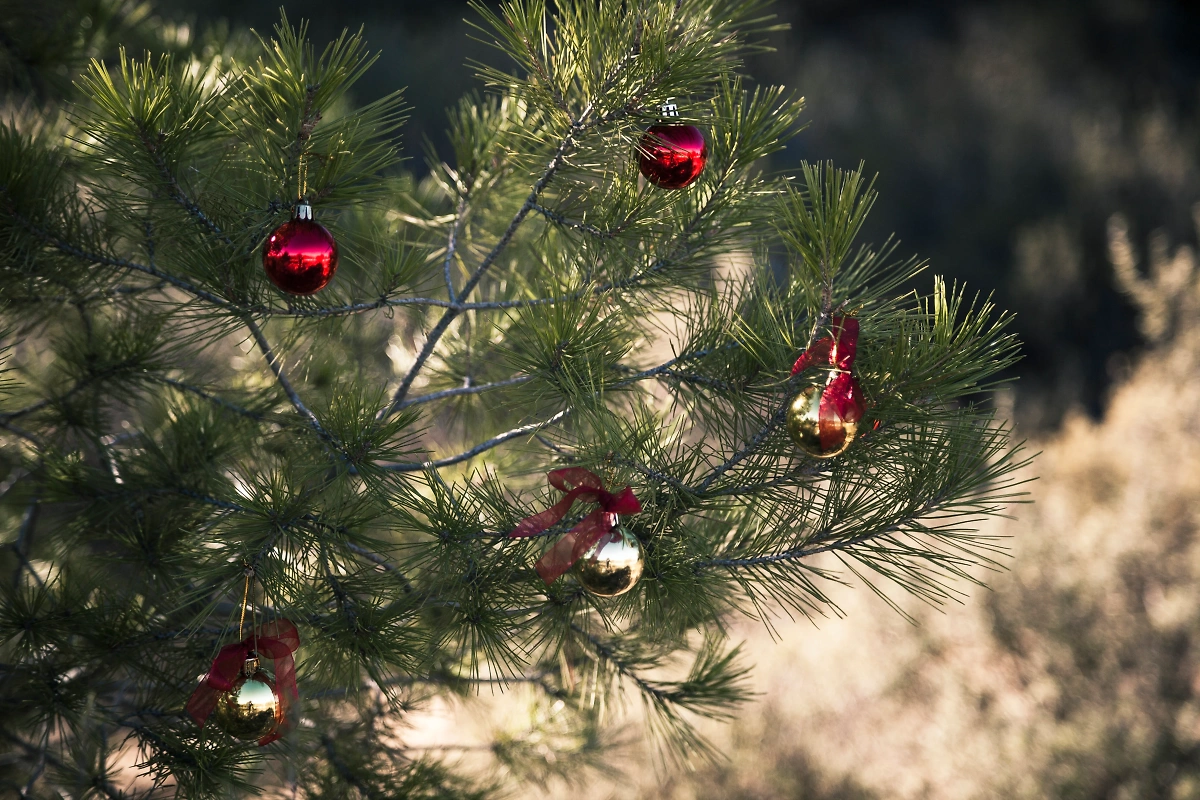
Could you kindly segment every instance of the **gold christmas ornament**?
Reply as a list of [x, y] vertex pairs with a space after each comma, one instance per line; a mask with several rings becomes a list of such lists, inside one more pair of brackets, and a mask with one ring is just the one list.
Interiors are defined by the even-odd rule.
[[615, 597], [632, 589], [639, 579], [644, 569], [644, 561], [642, 549], [636, 537], [621, 525], [606, 534], [577, 561], [574, 568], [576, 576], [585, 589], [599, 597]]
[[246, 658], [242, 671], [231, 689], [220, 694], [211, 716], [221, 729], [235, 738], [247, 741], [257, 741], [271, 734], [281, 722], [281, 709], [274, 679], [260, 668], [258, 657]]
[[836, 415], [827, 415], [824, 425], [825, 430], [824, 445], [822, 441], [822, 426], [820, 416], [822, 388], [814, 385], [804, 388], [789, 406], [786, 418], [787, 429], [792, 439], [799, 448], [811, 456], [822, 459], [834, 457], [844, 452], [854, 439], [858, 425], [857, 421], [846, 420]]

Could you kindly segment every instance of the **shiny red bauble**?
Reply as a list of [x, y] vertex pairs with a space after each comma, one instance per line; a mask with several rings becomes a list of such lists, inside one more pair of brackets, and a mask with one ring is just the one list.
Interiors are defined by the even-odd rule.
[[303, 204], [297, 208], [297, 216], [277, 228], [269, 237], [264, 247], [262, 260], [264, 269], [271, 282], [284, 292], [300, 295], [312, 294], [321, 290], [330, 282], [338, 267], [338, 248], [333, 236], [324, 226], [312, 220], [310, 207]]
[[680, 124], [657, 124], [648, 128], [639, 145], [640, 156], [639, 169], [649, 182], [663, 189], [681, 189], [693, 183], [702, 171], [707, 159], [707, 145], [702, 131], [694, 125]]

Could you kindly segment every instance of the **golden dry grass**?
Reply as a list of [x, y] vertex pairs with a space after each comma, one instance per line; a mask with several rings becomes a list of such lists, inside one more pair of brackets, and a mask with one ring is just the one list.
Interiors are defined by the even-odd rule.
[[[823, 800], [858, 798], [1179, 798], [1200, 796], [1200, 719], [1197, 633], [1200, 629], [1200, 326], [1200, 285], [1193, 251], [1156, 241], [1143, 278], [1120, 220], [1113, 220], [1111, 245], [1118, 279], [1143, 311], [1147, 337], [1158, 342], [1114, 392], [1102, 421], [1072, 415], [1061, 431], [1034, 446], [1044, 452], [1031, 469], [1041, 478], [1030, 487], [1034, 504], [1017, 508], [1017, 520], [996, 521], [994, 531], [1012, 537], [1010, 571], [987, 578], [991, 591], [975, 591], [963, 604], [942, 613], [908, 602], [920, 625], [909, 625], [861, 587], [835, 593], [847, 618], [782, 626], [778, 643], [745, 624], [761, 702], [733, 726], [713, 732], [729, 754], [728, 764], [658, 780], [637, 790], [646, 798], [807, 798]], [[630, 796], [628, 790], [611, 788], [599, 796]]]

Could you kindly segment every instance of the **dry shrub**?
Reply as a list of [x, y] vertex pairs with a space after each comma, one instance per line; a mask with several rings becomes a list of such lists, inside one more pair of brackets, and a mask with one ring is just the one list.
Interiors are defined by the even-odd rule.
[[[1161, 235], [1151, 236], [1149, 265], [1143, 275], [1123, 220], [1114, 217], [1109, 232], [1117, 283], [1138, 305], [1147, 339], [1154, 344], [1113, 394], [1102, 421], [1072, 415], [1058, 433], [1036, 445], [1044, 452], [1033, 468], [1041, 478], [1029, 486], [1034, 504], [1018, 508], [1018, 520], [995, 522], [995, 531], [1013, 538], [1010, 571], [985, 578], [991, 587], [942, 612], [907, 604], [920, 625], [908, 625], [860, 587], [836, 593], [847, 618], [782, 626], [776, 643], [754, 626], [745, 627], [762, 697], [755, 712], [713, 735], [727, 748], [728, 764], [644, 783], [637, 791], [643, 797], [838, 800], [865, 798], [1200, 798], [1200, 438], [1200, 270], [1193, 250], [1182, 246], [1172, 253]], [[596, 796], [630, 796], [609, 787]]]

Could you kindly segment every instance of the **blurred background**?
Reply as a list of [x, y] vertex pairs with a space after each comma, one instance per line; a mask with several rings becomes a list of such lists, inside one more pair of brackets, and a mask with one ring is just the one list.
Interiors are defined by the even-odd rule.
[[[711, 731], [731, 760], [695, 773], [662, 769], [604, 776], [587, 787], [595, 797], [800, 798], [973, 797], [1200, 798], [1200, 646], [1200, 297], [1194, 253], [1200, 185], [1200, 4], [1174, 0], [1011, 0], [904, 3], [879, 0], [793, 0], [774, 7], [789, 29], [771, 35], [773, 51], [756, 57], [746, 69], [759, 83], [784, 84], [806, 96], [809, 125], [766, 169], [792, 171], [801, 160], [829, 159], [878, 174], [880, 196], [866, 230], [876, 243], [895, 233], [902, 252], [928, 257], [932, 271], [963, 282], [1016, 312], [1025, 354], [1000, 407], [1041, 452], [1029, 505], [985, 532], [1012, 537], [1010, 571], [982, 577], [991, 589], [969, 591], [960, 606], [934, 611], [900, 599], [919, 624], [910, 624], [861, 587], [838, 596], [847, 618], [781, 624], [774, 642], [755, 623], [744, 626], [763, 699], [743, 720]], [[6, 112], [61, 105], [83, 56], [113, 57], [117, 47], [229, 50], [252, 29], [267, 34], [279, 18], [279, 0], [161, 0], [153, 6], [136, 0], [0, 0], [0, 76]], [[412, 171], [422, 174], [426, 150], [445, 153], [444, 109], [477, 85], [468, 61], [496, 56], [472, 37], [471, 10], [461, 0], [288, 0], [288, 18], [309, 20], [316, 44], [360, 25], [381, 57], [358, 88], [361, 103], [403, 86], [413, 112], [402, 143]], [[481, 727], [496, 722], [490, 711], [476, 709]]]

